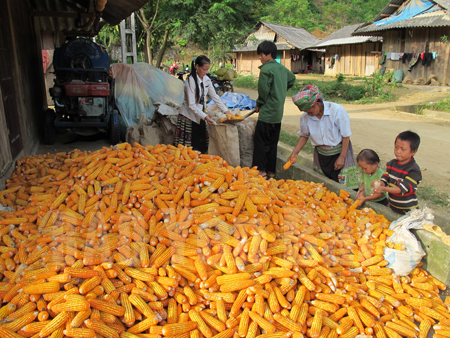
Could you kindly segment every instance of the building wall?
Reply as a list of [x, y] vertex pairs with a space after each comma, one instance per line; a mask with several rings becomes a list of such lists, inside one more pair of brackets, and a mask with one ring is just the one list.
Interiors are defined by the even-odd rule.
[[[323, 72], [324, 66], [323, 53], [314, 52], [303, 50], [294, 49], [292, 50], [287, 50], [281, 51], [281, 62], [285, 67], [289, 69], [294, 73], [300, 73], [307, 69], [308, 61], [312, 64], [314, 72], [318, 73]], [[236, 69], [239, 74], [244, 75], [259, 75], [259, 67], [261, 64], [259, 57], [256, 51], [250, 52], [240, 52], [236, 53]], [[301, 57], [297, 60], [293, 61], [291, 57], [293, 55], [297, 55]], [[321, 62], [318, 61], [322, 58]]]
[[405, 76], [409, 76], [414, 80], [422, 77], [426, 79], [432, 74], [437, 75], [438, 80], [442, 85], [446, 85], [450, 80], [450, 69], [449, 65], [450, 53], [450, 46], [441, 41], [441, 36], [450, 36], [450, 27], [434, 27], [430, 28], [412, 28], [383, 31], [383, 51], [390, 52], [411, 53], [436, 52], [438, 56], [435, 60], [433, 60], [430, 67], [422, 66], [421, 60], [413, 67], [411, 72], [408, 71], [408, 64], [404, 64], [400, 61], [387, 60], [383, 66], [404, 70]]
[[35, 19], [29, 16], [26, 2], [10, 0], [6, 0], [9, 17], [10, 29], [8, 33], [11, 34], [11, 45], [5, 46], [13, 54], [13, 66], [11, 70], [14, 81], [14, 91], [17, 108], [17, 114], [16, 118], [20, 125], [20, 135], [22, 139], [23, 149], [15, 158], [11, 157], [8, 138], [4, 135], [8, 135], [3, 104], [3, 98], [0, 91], [0, 138], [0, 188], [3, 188], [6, 180], [10, 176], [15, 165], [15, 161], [24, 156], [32, 153], [37, 149], [39, 137], [39, 122], [42, 118], [43, 111], [46, 106], [42, 65], [42, 56], [40, 42], [40, 32]]
[[[325, 75], [335, 75], [341, 73], [345, 75], [358, 76], [369, 76], [380, 67], [378, 63], [379, 59], [376, 53], [381, 51], [381, 43], [367, 42], [367, 43], [333, 46], [326, 47], [325, 60]], [[338, 60], [334, 64], [331, 68], [331, 61], [336, 55], [340, 56]]]

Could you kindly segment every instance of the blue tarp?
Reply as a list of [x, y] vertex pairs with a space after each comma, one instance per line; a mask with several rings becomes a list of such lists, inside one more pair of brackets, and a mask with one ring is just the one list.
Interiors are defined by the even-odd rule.
[[412, 0], [396, 14], [382, 20], [380, 20], [374, 23], [375, 26], [381, 26], [396, 22], [405, 20], [416, 16], [427, 11], [435, 5], [435, 3], [431, 1], [425, 0]]
[[[241, 110], [250, 110], [254, 109], [256, 105], [256, 101], [251, 99], [248, 95], [240, 94], [232, 92], [225, 92], [221, 97], [222, 101], [226, 104], [228, 108], [233, 109], [239, 108]], [[214, 103], [213, 99], [206, 105], [210, 105]]]

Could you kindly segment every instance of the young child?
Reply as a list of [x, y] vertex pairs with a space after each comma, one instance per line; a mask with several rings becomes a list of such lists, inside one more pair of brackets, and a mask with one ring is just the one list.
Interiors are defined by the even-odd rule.
[[261, 176], [270, 176], [274, 175], [276, 167], [277, 151], [277, 145], [279, 138], [286, 97], [286, 91], [294, 85], [296, 78], [294, 74], [284, 66], [280, 64], [275, 60], [277, 56], [277, 48], [274, 42], [268, 41], [263, 41], [258, 45], [257, 50], [261, 63], [258, 84], [258, 96], [255, 109], [259, 114], [254, 136], [254, 145], [253, 162], [252, 166], [257, 166]]
[[375, 202], [388, 206], [389, 202], [387, 198], [387, 192], [383, 192], [375, 193], [371, 183], [377, 180], [380, 180], [384, 173], [384, 172], [379, 166], [380, 161], [379, 157], [376, 152], [370, 149], [363, 149], [357, 156], [356, 160], [358, 165], [362, 170], [363, 172], [360, 179], [361, 184], [356, 197], [360, 200], [360, 207], [364, 202], [369, 200]]
[[[417, 153], [420, 143], [420, 139], [419, 135], [411, 131], [406, 131], [401, 133], [396, 137], [394, 153], [396, 158], [388, 162], [386, 166], [386, 172], [381, 179], [380, 186], [374, 189], [375, 192], [387, 192], [389, 197], [390, 206], [392, 210], [400, 214], [404, 214], [413, 209], [418, 207], [418, 201], [416, 195], [417, 186], [420, 182], [422, 178], [421, 171], [419, 167], [415, 161], [413, 156]], [[376, 187], [373, 181], [372, 186]]]

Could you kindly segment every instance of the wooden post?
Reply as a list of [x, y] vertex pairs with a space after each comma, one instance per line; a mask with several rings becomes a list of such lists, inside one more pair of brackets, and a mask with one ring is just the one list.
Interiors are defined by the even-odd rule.
[[443, 77], [443, 81], [441, 84], [441, 85], [446, 86], [450, 79], [448, 72], [449, 70], [449, 63], [450, 49], [450, 45], [447, 45], [445, 49], [446, 49], [445, 57], [444, 62], [444, 68], [443, 72], [444, 76]]
[[[121, 44], [122, 52], [122, 62], [127, 64], [127, 57], [131, 57], [133, 64], [137, 63], [137, 50], [136, 46], [135, 25], [135, 18], [133, 12], [130, 17], [130, 26], [128, 29], [126, 26], [126, 22], [127, 18], [120, 23]], [[131, 36], [131, 46], [131, 51], [128, 51], [127, 40], [127, 36]]]

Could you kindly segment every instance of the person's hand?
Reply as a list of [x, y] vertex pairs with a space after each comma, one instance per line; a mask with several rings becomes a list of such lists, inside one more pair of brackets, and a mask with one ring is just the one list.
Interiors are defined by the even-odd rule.
[[360, 197], [364, 197], [363, 194], [364, 192], [360, 190], [358, 190], [356, 198], [357, 196], [358, 200]]
[[259, 112], [259, 107], [258, 106], [254, 106], [256, 107], [254, 108], [256, 112]]
[[366, 199], [364, 196], [362, 196], [358, 198], [359, 202], [359, 206], [362, 206], [364, 203]]
[[296, 162], [296, 157], [297, 159], [298, 154], [296, 154], [293, 152], [288, 158], [288, 162], [289, 160], [292, 164]]
[[227, 114], [233, 115], [235, 115], [231, 113], [230, 110], [226, 110], [228, 111], [224, 112], [224, 114], [229, 115]]
[[206, 116], [205, 119], [206, 122], [211, 125], [216, 123], [208, 116]]
[[345, 161], [345, 157], [343, 156], [339, 156], [335, 163], [334, 168], [336, 170], [342, 169], [344, 167]]

